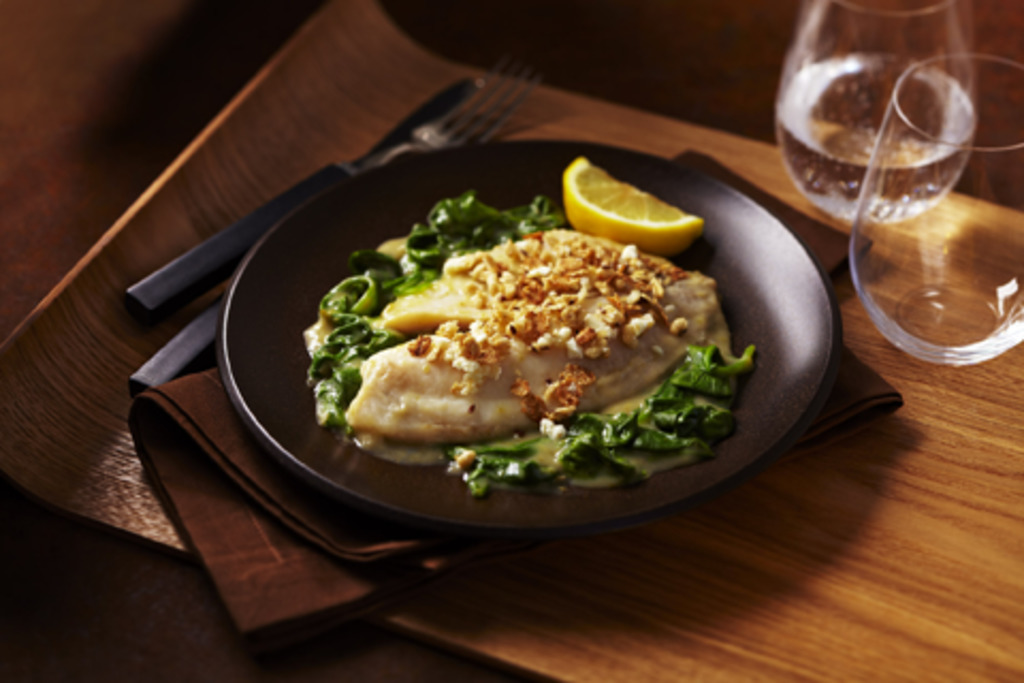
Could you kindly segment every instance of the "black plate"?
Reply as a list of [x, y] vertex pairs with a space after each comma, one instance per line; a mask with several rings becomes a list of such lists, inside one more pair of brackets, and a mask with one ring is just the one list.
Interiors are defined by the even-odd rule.
[[[819, 263], [789, 229], [758, 204], [722, 183], [664, 159], [612, 147], [570, 142], [513, 142], [452, 150], [405, 159], [357, 177], [320, 196], [285, 220], [253, 249], [241, 265], [224, 299], [218, 339], [219, 362], [224, 383], [241, 417], [269, 453], [286, 470], [322, 493], [373, 514], [442, 532], [482, 536], [551, 538], [613, 530], [657, 518], [715, 497], [763, 469], [789, 448], [810, 424], [828, 396], [838, 368], [841, 341], [840, 318], [834, 292]], [[384, 239], [404, 235], [439, 199], [475, 189], [482, 200], [501, 209], [526, 203], [539, 192], [561, 201], [561, 171], [581, 153], [614, 175], [706, 218], [705, 237], [677, 259], [681, 266], [716, 277], [737, 350], [756, 344], [756, 372], [746, 377], [735, 407], [738, 431], [716, 447], [717, 457], [700, 465], [663, 472], [636, 486], [617, 489], [573, 489], [557, 497], [498, 490], [484, 500], [472, 498], [459, 478], [446, 474], [444, 467], [397, 465], [343, 443], [315, 423], [312, 393], [305, 381], [308, 362], [301, 331], [314, 321], [321, 296], [347, 274], [347, 256], [355, 249], [374, 248]]]

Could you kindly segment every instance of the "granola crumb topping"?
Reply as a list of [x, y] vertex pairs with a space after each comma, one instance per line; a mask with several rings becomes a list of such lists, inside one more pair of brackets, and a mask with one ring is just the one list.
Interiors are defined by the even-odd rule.
[[610, 343], [617, 338], [629, 348], [635, 348], [642, 334], [661, 323], [677, 335], [685, 331], [686, 319], [671, 319], [660, 303], [668, 286], [687, 277], [687, 272], [666, 260], [644, 254], [631, 245], [625, 247], [565, 229], [533, 234], [519, 241], [502, 244], [489, 251], [466, 254], [447, 261], [444, 276], [469, 279], [465, 292], [471, 292], [482, 317], [464, 329], [452, 320], [441, 325], [433, 335], [422, 335], [409, 346], [411, 354], [431, 360], [443, 360], [462, 372], [462, 380], [451, 387], [454, 394], [469, 395], [484, 381], [500, 374], [499, 363], [515, 348], [537, 353], [562, 350], [567, 360], [561, 375], [538, 396], [522, 379], [513, 384], [512, 393], [520, 399], [523, 412], [535, 420], [561, 420], [574, 412], [585, 387], [594, 382], [594, 377], [572, 361], [582, 359], [598, 359], [610, 354]]

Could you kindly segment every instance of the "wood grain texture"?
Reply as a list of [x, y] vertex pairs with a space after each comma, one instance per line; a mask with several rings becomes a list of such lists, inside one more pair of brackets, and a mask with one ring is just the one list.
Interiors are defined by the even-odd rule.
[[259, 73], [105, 234], [5, 343], [0, 361], [0, 389], [19, 400], [0, 402], [0, 429], [6, 437], [0, 449], [0, 467], [15, 484], [47, 504], [178, 550], [183, 545], [144, 478], [124, 423], [130, 403], [125, 378], [203, 306], [202, 300], [155, 329], [145, 328], [132, 321], [121, 305], [124, 287], [325, 164], [360, 154], [413, 105], [454, 79], [474, 72], [428, 54], [402, 37], [372, 2], [332, 4]]
[[0, 100], [0, 131], [4, 152], [0, 157], [0, 203], [4, 208], [0, 245], [0, 339], [4, 339], [105, 231], [187, 145], [323, 0], [295, 0], [286, 4], [267, 0], [151, 0], [143, 4], [129, 0], [80, 0], [72, 4], [31, 0], [6, 0], [0, 6], [0, 75], [4, 96]]
[[[447, 648], [534, 675], [570, 680], [1020, 680], [1024, 675], [1024, 432], [1020, 419], [1023, 348], [977, 368], [935, 368], [897, 352], [879, 337], [845, 279], [838, 283], [847, 346], [904, 394], [905, 407], [831, 449], [786, 462], [708, 505], [652, 525], [612, 535], [550, 544], [536, 554], [465, 574], [378, 618], [378, 623]], [[182, 547], [139, 468], [123, 425], [128, 406], [126, 376], [200, 305], [152, 330], [140, 327], [123, 312], [120, 296], [126, 284], [324, 164], [358, 154], [418, 100], [471, 69], [425, 51], [400, 34], [371, 0], [337, 0], [327, 5], [150, 187], [40, 306], [0, 354], [0, 392], [18, 399], [0, 402], [0, 467], [18, 484], [45, 501], [164, 547]], [[573, 138], [620, 145], [668, 157], [689, 149], [705, 152], [794, 206], [813, 211], [789, 183], [773, 146], [546, 86], [513, 118], [505, 138]]]

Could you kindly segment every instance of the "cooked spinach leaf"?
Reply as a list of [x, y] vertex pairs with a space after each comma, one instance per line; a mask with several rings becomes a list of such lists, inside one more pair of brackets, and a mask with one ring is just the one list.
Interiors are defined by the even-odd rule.
[[556, 454], [556, 461], [565, 475], [572, 479], [593, 479], [603, 475], [611, 476], [621, 483], [630, 483], [646, 478], [647, 473], [617, 454], [618, 447], [606, 445], [603, 432], [581, 432], [569, 438]]
[[479, 498], [486, 497], [494, 484], [527, 489], [534, 489], [543, 484], [553, 481], [559, 474], [554, 468], [543, 466], [535, 460], [524, 460], [491, 455], [478, 457], [477, 461], [471, 472], [463, 477], [472, 496]]
[[418, 283], [425, 283], [437, 278], [445, 261], [455, 255], [492, 248], [503, 243], [520, 239], [530, 234], [566, 226], [564, 214], [550, 198], [538, 195], [530, 204], [502, 211], [488, 205], [479, 200], [474, 191], [468, 191], [457, 197], [441, 200], [431, 210], [425, 223], [415, 225], [406, 241], [406, 253], [402, 261], [404, 276]]
[[471, 494], [475, 497], [486, 497], [490, 492], [493, 485], [509, 487], [532, 489], [553, 481], [559, 476], [558, 470], [552, 467], [543, 465], [534, 459], [537, 443], [542, 439], [537, 438], [518, 442], [483, 444], [470, 448], [458, 445], [448, 447], [444, 450], [448, 458], [457, 460], [468, 455], [472, 458], [472, 468], [465, 474], [464, 479]]

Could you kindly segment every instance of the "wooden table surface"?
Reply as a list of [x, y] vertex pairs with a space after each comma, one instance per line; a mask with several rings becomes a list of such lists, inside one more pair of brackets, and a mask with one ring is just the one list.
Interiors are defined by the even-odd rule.
[[[0, 680], [246, 679], [367, 677], [500, 679], [516, 675], [573, 679], [1019, 680], [1024, 674], [1024, 466], [1020, 349], [976, 369], [935, 368], [898, 354], [875, 333], [846, 280], [836, 282], [849, 346], [904, 394], [905, 408], [825, 453], [785, 463], [699, 510], [617, 535], [555, 543], [530, 556], [465, 575], [405, 604], [258, 663], [244, 653], [203, 574], [186, 562], [151, 549], [178, 543], [144, 500], [117, 507], [120, 536], [51, 512], [58, 494], [69, 507], [94, 505], [93, 491], [39, 485], [12, 458], [16, 452], [57, 459], [72, 433], [60, 415], [48, 414], [40, 396], [50, 390], [68, 405], [93, 395], [75, 384], [63, 395], [59, 375], [80, 379], [73, 348], [53, 348], [64, 324], [90, 329], [78, 316], [126, 325], [112, 302], [98, 298], [326, 162], [357, 154], [415, 99], [507, 52], [531, 61], [545, 72], [549, 86], [535, 94], [510, 128], [509, 138], [583, 138], [670, 156], [689, 148], [704, 151], [795, 206], [810, 210], [785, 179], [771, 139], [771, 101], [796, 2], [523, 2], [492, 10], [488, 3], [454, 3], [447, 14], [415, 2], [383, 1], [394, 23], [370, 0], [274, 4], [87, 0], [73, 6], [18, 0], [0, 5], [0, 69], [14, 93], [0, 105], [9, 150], [0, 160], [5, 216], [0, 259], [0, 338], [35, 311], [0, 355], [4, 469], [10, 480], [0, 491]], [[975, 2], [977, 31], [990, 51], [1020, 57], [1024, 11], [1014, 0]], [[100, 375], [129, 367], [171, 333], [174, 321], [154, 331], [137, 331], [120, 340], [125, 357], [96, 363]], [[103, 448], [130, 462], [130, 446], [113, 427]], [[115, 423], [122, 403], [103, 417]], [[396, 25], [432, 52], [407, 41]]]

